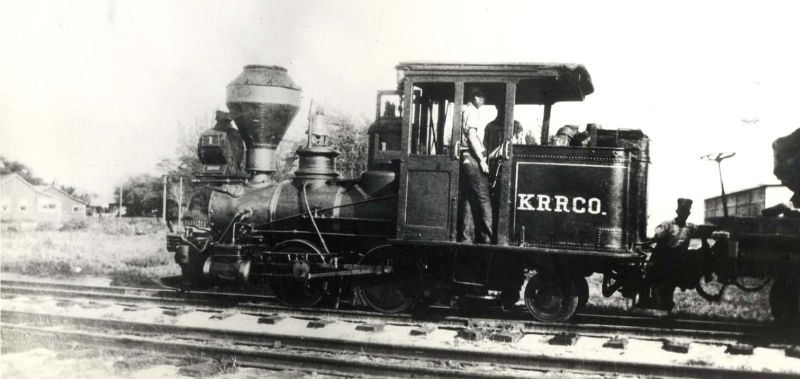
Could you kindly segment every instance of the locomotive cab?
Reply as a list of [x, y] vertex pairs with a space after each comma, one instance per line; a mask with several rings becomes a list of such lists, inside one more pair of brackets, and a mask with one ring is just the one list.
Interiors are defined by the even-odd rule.
[[496, 127], [478, 131], [488, 151], [495, 150], [491, 180], [495, 223], [493, 227], [494, 243], [500, 246], [534, 246], [591, 252], [597, 251], [629, 253], [632, 245], [645, 234], [646, 180], [648, 140], [640, 131], [598, 130], [594, 127], [588, 128], [584, 145], [578, 147], [532, 146], [511, 141], [517, 118], [539, 109], [541, 124], [528, 125], [528, 135], [538, 131], [542, 142], [549, 142], [550, 116], [554, 104], [566, 101], [581, 101], [593, 91], [590, 75], [581, 65], [512, 64], [473, 65], [459, 64], [403, 63], [398, 66], [403, 91], [400, 186], [398, 217], [398, 240], [456, 242], [459, 189], [459, 152], [465, 148], [462, 144], [461, 116], [467, 89], [480, 88], [486, 95], [486, 105], [480, 108], [483, 124], [491, 123]]

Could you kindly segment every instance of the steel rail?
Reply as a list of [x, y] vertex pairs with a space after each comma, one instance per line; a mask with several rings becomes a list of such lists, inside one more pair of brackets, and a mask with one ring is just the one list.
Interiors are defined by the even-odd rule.
[[131, 336], [120, 336], [72, 331], [45, 329], [27, 326], [10, 325], [2, 323], [0, 329], [5, 338], [18, 338], [47, 340], [48, 344], [57, 343], [79, 343], [112, 350], [128, 350], [154, 352], [177, 357], [185, 356], [191, 352], [208, 359], [214, 359], [222, 361], [234, 358], [237, 366], [274, 370], [289, 370], [345, 376], [360, 375], [394, 377], [435, 378], [453, 377], [460, 378], [490, 378], [494, 379], [515, 378], [530, 378], [529, 372], [524, 375], [496, 374], [484, 371], [476, 372], [443, 368], [425, 367], [412, 367], [402, 359], [395, 359], [398, 363], [384, 363], [354, 360], [351, 355], [330, 351], [328, 356], [321, 356], [319, 351], [300, 352], [297, 348], [291, 349], [274, 349], [275, 351], [201, 345], [194, 341], [190, 343], [170, 341]]
[[[781, 343], [793, 344], [800, 339], [800, 328], [788, 328], [782, 325], [691, 320], [662, 320], [620, 315], [576, 315], [575, 323], [548, 324], [531, 320], [526, 312], [509, 312], [485, 313], [478, 317], [449, 316], [446, 309], [431, 309], [427, 315], [413, 315], [409, 314], [387, 315], [371, 311], [345, 309], [289, 308], [281, 305], [260, 303], [256, 304], [235, 302], [229, 293], [219, 293], [209, 292], [184, 294], [169, 290], [157, 290], [156, 297], [142, 296], [140, 289], [119, 287], [105, 287], [85, 286], [90, 289], [99, 289], [103, 292], [83, 292], [80, 285], [67, 285], [68, 290], [56, 289], [61, 284], [50, 284], [51, 288], [45, 283], [36, 282], [36, 287], [14, 286], [2, 280], [1, 284], [3, 296], [15, 294], [69, 298], [80, 298], [109, 300], [124, 303], [146, 303], [169, 308], [186, 306], [198, 311], [215, 312], [230, 310], [257, 316], [265, 316], [275, 312], [305, 318], [331, 318], [351, 321], [378, 322], [410, 325], [426, 322], [434, 323], [441, 328], [463, 328], [472, 326], [487, 327], [507, 327], [511, 324], [518, 324], [527, 334], [574, 333], [586, 336], [604, 337], [618, 335], [648, 339], [686, 338], [701, 342], [742, 342], [761, 345]], [[253, 300], [249, 295], [239, 294], [241, 300]], [[162, 291], [167, 291], [169, 296], [161, 297]], [[257, 300], [264, 300], [264, 296], [256, 296]], [[22, 285], [28, 282], [15, 282]]]
[[[77, 336], [93, 335], [85, 332], [69, 332], [12, 325], [16, 323], [37, 323], [47, 325], [68, 325], [105, 330], [117, 330], [129, 333], [150, 333], [189, 338], [208, 337], [241, 343], [269, 346], [277, 345], [305, 350], [320, 349], [339, 352], [343, 351], [390, 358], [435, 360], [498, 365], [508, 368], [530, 370], [561, 370], [610, 373], [626, 375], [650, 375], [674, 377], [751, 378], [755, 377], [778, 378], [797, 377], [797, 373], [788, 373], [735, 370], [702, 366], [671, 365], [579, 358], [558, 357], [510, 352], [459, 350], [435, 347], [426, 347], [407, 344], [392, 344], [380, 342], [354, 341], [303, 336], [290, 336], [264, 332], [240, 331], [137, 322], [26, 312], [4, 311], [0, 314], [3, 336], [15, 330]], [[200, 346], [191, 344], [191, 350], [202, 350], [211, 354], [236, 355], [239, 351], [227, 348]], [[140, 344], [143, 340], [136, 341], [134, 337], [105, 337], [105, 342], [114, 345], [121, 343]], [[167, 342], [153, 341], [155, 347], [174, 346], [183, 349], [190, 348], [173, 342]], [[263, 351], [245, 354], [244, 358], [257, 358]], [[336, 365], [343, 361], [338, 360], [332, 363]], [[361, 367], [363, 362], [354, 362]]]

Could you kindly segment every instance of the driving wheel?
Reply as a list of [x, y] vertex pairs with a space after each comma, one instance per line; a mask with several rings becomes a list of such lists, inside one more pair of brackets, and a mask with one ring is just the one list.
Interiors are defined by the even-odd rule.
[[269, 278], [269, 285], [279, 303], [291, 307], [311, 307], [317, 304], [323, 298], [327, 282], [323, 280], [309, 280], [304, 277], [303, 270], [308, 270], [311, 263], [321, 263], [322, 256], [319, 250], [309, 242], [301, 240], [290, 240], [278, 244], [273, 248], [274, 252], [289, 253], [276, 258], [281, 262], [286, 264], [280, 274], [288, 275]]
[[525, 293], [525, 303], [530, 313], [538, 320], [545, 322], [563, 322], [570, 318], [575, 312], [579, 302], [579, 296], [573, 288], [573, 285], [568, 281], [562, 279], [550, 272], [537, 269], [535, 269], [526, 286]]
[[365, 254], [359, 262], [360, 265], [380, 266], [385, 274], [368, 278], [359, 283], [358, 291], [360, 296], [371, 308], [386, 314], [394, 314], [409, 311], [418, 303], [422, 294], [423, 273], [420, 264], [415, 258], [398, 252], [390, 246], [385, 245], [374, 248]]

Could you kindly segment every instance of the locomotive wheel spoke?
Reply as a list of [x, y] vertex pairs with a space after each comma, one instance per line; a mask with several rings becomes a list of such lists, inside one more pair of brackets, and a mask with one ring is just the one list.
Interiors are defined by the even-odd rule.
[[[269, 284], [278, 302], [286, 306], [293, 307], [311, 307], [319, 303], [322, 299], [325, 293], [324, 289], [326, 284], [324, 280], [316, 280], [312, 281], [300, 278], [290, 277], [274, 277], [269, 279]], [[320, 259], [319, 252], [313, 245], [305, 241], [288, 241], [278, 245], [274, 249], [280, 251], [290, 253], [307, 253], [307, 255], [288, 255], [283, 257], [288, 263], [295, 259], [307, 259], [311, 262], [315, 262], [319, 263]], [[290, 268], [287, 274], [293, 270]]]
[[528, 309], [533, 316], [538, 320], [546, 322], [563, 322], [570, 318], [574, 313], [578, 305], [579, 300], [579, 296], [573, 288], [575, 284], [563, 281], [556, 276], [545, 271], [536, 270], [533, 275], [529, 280], [525, 290], [525, 302]]
[[359, 295], [370, 307], [382, 313], [393, 314], [408, 311], [416, 305], [422, 293], [422, 271], [420, 266], [414, 258], [404, 256], [395, 252], [390, 246], [381, 246], [373, 249], [362, 257], [359, 264], [370, 265], [383, 265], [391, 268], [391, 273], [368, 279], [362, 282], [359, 287]]

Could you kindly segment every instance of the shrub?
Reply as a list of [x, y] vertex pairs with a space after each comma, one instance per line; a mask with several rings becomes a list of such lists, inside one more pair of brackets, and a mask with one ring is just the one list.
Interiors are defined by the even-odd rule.
[[58, 230], [58, 226], [56, 223], [50, 222], [41, 222], [39, 223], [38, 223], [35, 229], [37, 231], [49, 231]]
[[89, 223], [87, 220], [80, 218], [71, 219], [63, 223], [60, 229], [62, 231], [72, 231], [88, 229], [89, 227]]
[[155, 267], [169, 265], [173, 264], [173, 258], [171, 254], [166, 254], [159, 250], [150, 255], [141, 256], [126, 260], [124, 264], [128, 266], [135, 267], [145, 268], [150, 267]]
[[97, 225], [104, 234], [126, 236], [158, 234], [166, 230], [166, 226], [161, 223], [159, 219], [149, 218], [116, 218], [112, 219], [107, 219]]

